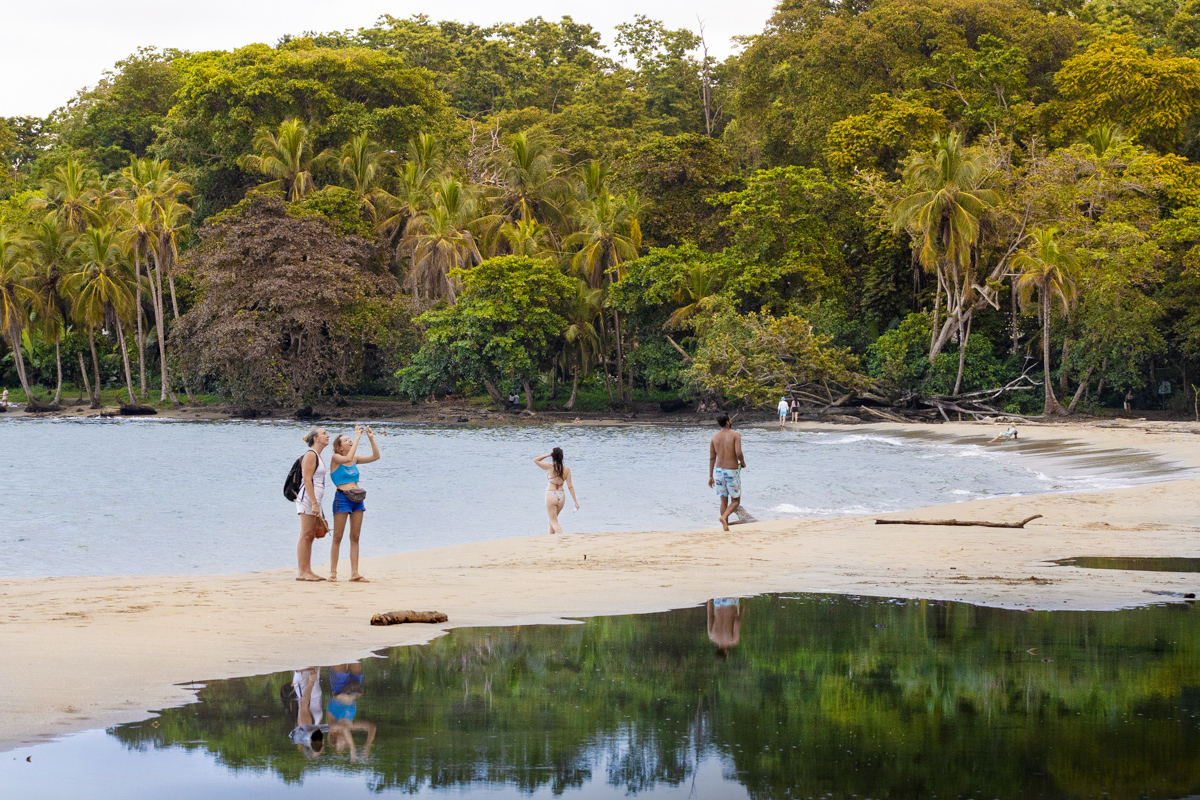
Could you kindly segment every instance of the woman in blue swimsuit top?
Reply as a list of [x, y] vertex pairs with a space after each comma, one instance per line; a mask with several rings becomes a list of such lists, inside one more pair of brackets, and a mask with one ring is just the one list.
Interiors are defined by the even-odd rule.
[[359, 571], [359, 544], [363, 514], [365, 510], [365, 492], [359, 486], [359, 465], [379, 461], [380, 451], [369, 426], [365, 430], [372, 448], [372, 454], [365, 457], [356, 453], [364, 428], [356, 426], [354, 439], [339, 435], [333, 442], [331, 464], [334, 468], [330, 474], [331, 480], [337, 487], [334, 503], [334, 524], [330, 559], [331, 571], [329, 580], [336, 581], [341, 539], [345, 531], [347, 519], [350, 523], [350, 541], [351, 581], [367, 582]]

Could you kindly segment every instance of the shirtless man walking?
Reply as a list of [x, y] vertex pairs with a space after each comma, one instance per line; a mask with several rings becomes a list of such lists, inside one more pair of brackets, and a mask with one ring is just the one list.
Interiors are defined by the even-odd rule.
[[740, 469], [746, 466], [742, 449], [742, 438], [740, 434], [732, 431], [731, 422], [727, 414], [722, 414], [716, 420], [721, 430], [710, 439], [709, 477], [708, 486], [715, 487], [721, 499], [720, 506], [720, 522], [725, 531], [729, 530], [728, 518], [740, 507], [741, 490]]

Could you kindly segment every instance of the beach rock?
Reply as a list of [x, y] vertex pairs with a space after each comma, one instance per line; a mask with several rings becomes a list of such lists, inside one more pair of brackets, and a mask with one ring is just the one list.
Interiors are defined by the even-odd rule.
[[314, 419], [317, 417], [312, 406], [308, 406], [298, 409], [293, 415], [295, 419], [302, 420], [309, 420]]
[[108, 418], [114, 418], [120, 416], [119, 408], [109, 407], [102, 407], [97, 416]]
[[134, 416], [155, 415], [158, 413], [156, 409], [150, 406], [138, 404], [128, 405], [121, 403], [119, 409], [119, 413], [124, 416]]
[[443, 613], [434, 611], [420, 611], [403, 610], [399, 611], [389, 612], [374, 615], [371, 619], [370, 624], [376, 626], [383, 626], [407, 623], [443, 623], [448, 621], [447, 615]]

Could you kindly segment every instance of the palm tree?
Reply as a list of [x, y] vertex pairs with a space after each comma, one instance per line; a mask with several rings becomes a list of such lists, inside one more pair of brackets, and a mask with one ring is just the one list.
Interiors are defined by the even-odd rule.
[[[952, 133], [944, 139], [939, 133], [933, 136], [931, 152], [918, 154], [912, 158], [904, 174], [905, 189], [910, 193], [893, 206], [891, 213], [894, 231], [907, 230], [914, 239], [920, 263], [928, 270], [936, 273], [938, 282], [929, 359], [932, 363], [952, 334], [957, 330], [960, 344], [960, 384], [967, 337], [963, 329], [972, 312], [970, 298], [975, 286], [970, 273], [972, 252], [979, 239], [980, 219], [985, 211], [1000, 200], [995, 192], [980, 186], [984, 177], [982, 161], [964, 152], [960, 134]], [[939, 313], [943, 292], [946, 298], [947, 318], [939, 330]]]
[[412, 218], [406, 226], [401, 248], [410, 255], [410, 265], [406, 282], [417, 297], [432, 300], [447, 297], [453, 304], [457, 295], [457, 282], [449, 275], [453, 270], [472, 267], [483, 260], [469, 226], [474, 220], [475, 202], [467, 188], [456, 178], [444, 178], [434, 187], [432, 207]]
[[[147, 278], [150, 274], [149, 257], [157, 241], [157, 209], [153, 196], [147, 193], [140, 193], [122, 206], [122, 227], [121, 231], [122, 245], [133, 256], [136, 281], [137, 336], [136, 341], [138, 350], [140, 395], [144, 397], [147, 390], [146, 381], [145, 358], [146, 339], [144, 321], [145, 314], [142, 303], [142, 274], [144, 265]], [[161, 316], [157, 303], [153, 303], [154, 293], [151, 285], [152, 302], [156, 310], [156, 318]]]
[[550, 249], [552, 234], [548, 226], [531, 219], [523, 219], [515, 222], [505, 222], [499, 230], [499, 235], [506, 243], [508, 252], [514, 255], [527, 256], [536, 256]]
[[709, 265], [701, 263], [692, 266], [685, 275], [685, 282], [675, 294], [676, 309], [664, 325], [664, 329], [683, 327], [691, 317], [697, 313], [703, 300], [718, 293], [721, 285], [721, 279]]
[[67, 310], [61, 292], [61, 282], [71, 269], [72, 263], [70, 253], [74, 239], [72, 233], [61, 226], [52, 213], [33, 225], [28, 244], [30, 263], [34, 270], [33, 284], [36, 295], [36, 326], [43, 339], [54, 339], [56, 352], [57, 384], [52, 404], [56, 404], [60, 401], [62, 386], [61, 340], [64, 333]]
[[1090, 148], [1097, 159], [1103, 157], [1108, 150], [1116, 144], [1126, 140], [1123, 128], [1118, 124], [1106, 122], [1093, 124], [1083, 135], [1083, 140]]
[[576, 401], [581, 372], [586, 377], [592, 354], [600, 347], [600, 336], [594, 324], [595, 320], [602, 314], [603, 300], [602, 290], [590, 289], [585, 282], [577, 279], [574, 292], [567, 297], [562, 310], [562, 314], [569, 324], [564, 334], [568, 352], [574, 362], [572, 366], [573, 380], [570, 398], [563, 408], [568, 411], [572, 409]]
[[22, 346], [22, 334], [29, 320], [29, 308], [36, 300], [35, 290], [31, 288], [32, 270], [27, 258], [26, 243], [13, 226], [0, 221], [0, 328], [11, 347], [18, 378], [29, 402], [35, 402], [25, 368]]
[[64, 226], [76, 233], [81, 233], [90, 225], [101, 221], [97, 206], [101, 198], [98, 175], [95, 171], [86, 167], [77, 158], [71, 158], [54, 168], [52, 175], [43, 181], [43, 191], [45, 198], [36, 198], [30, 201], [36, 206], [53, 208]]
[[[72, 250], [78, 265], [78, 269], [63, 280], [63, 291], [72, 298], [72, 312], [75, 318], [89, 328], [89, 336], [94, 340], [93, 330], [111, 320], [114, 324], [122, 354], [130, 405], [136, 404], [123, 322], [133, 318], [135, 310], [134, 279], [117, 233], [110, 225], [90, 227], [76, 241]], [[99, 389], [99, 378], [97, 373], [97, 389]]]
[[395, 177], [396, 192], [384, 196], [376, 226], [378, 232], [395, 243], [397, 257], [401, 256], [402, 237], [408, 222], [414, 218], [431, 205], [430, 188], [440, 169], [437, 138], [432, 135], [423, 133], [409, 141], [407, 161], [397, 169]]
[[492, 160], [499, 183], [493, 198], [501, 217], [510, 222], [533, 220], [553, 224], [560, 224], [564, 221], [559, 199], [568, 187], [562, 175], [563, 153], [554, 147], [548, 137], [522, 132], [513, 135], [506, 147], [499, 151]]
[[291, 118], [281, 123], [275, 133], [263, 128], [259, 132], [252, 143], [256, 154], [246, 155], [239, 160], [239, 165], [246, 170], [260, 173], [272, 179], [259, 187], [266, 190], [281, 190], [289, 202], [301, 199], [315, 188], [312, 176], [313, 153], [309, 137], [309, 129], [299, 119]]
[[[615, 197], [602, 185], [591, 198], [582, 192], [575, 206], [574, 220], [577, 230], [563, 240], [564, 248], [578, 247], [572, 258], [571, 264], [577, 275], [584, 278], [591, 289], [600, 289], [624, 277], [624, 262], [637, 258], [641, 245], [641, 234], [639, 216], [643, 208], [635, 192]], [[623, 387], [623, 347], [620, 314], [613, 310], [613, 324], [616, 348], [617, 387]], [[580, 175], [584, 192], [589, 192], [587, 166]], [[627, 398], [632, 399], [632, 377]]]
[[322, 160], [331, 161], [348, 189], [358, 197], [363, 209], [370, 216], [372, 223], [378, 223], [379, 214], [390, 195], [383, 191], [381, 183], [384, 171], [391, 157], [364, 133], [355, 136], [343, 146], [337, 155], [322, 154]]
[[1063, 251], [1056, 239], [1057, 229], [1053, 226], [1045, 228], [1034, 228], [1031, 233], [1031, 243], [1013, 258], [1012, 267], [1017, 274], [1016, 289], [1020, 294], [1022, 309], [1031, 304], [1034, 293], [1038, 296], [1038, 310], [1043, 327], [1044, 415], [1065, 413], [1054, 394], [1050, 374], [1050, 323], [1055, 299], [1061, 303], [1064, 315], [1068, 313], [1076, 298], [1075, 272], [1076, 262], [1072, 255]]

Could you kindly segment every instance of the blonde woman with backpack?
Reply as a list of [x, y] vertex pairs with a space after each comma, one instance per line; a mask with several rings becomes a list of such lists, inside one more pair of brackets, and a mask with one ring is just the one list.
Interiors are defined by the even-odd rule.
[[316, 575], [311, 569], [311, 559], [314, 540], [325, 536], [329, 529], [321, 507], [328, 471], [320, 454], [329, 442], [329, 436], [323, 428], [314, 427], [302, 438], [310, 448], [301, 457], [301, 484], [294, 502], [300, 521], [300, 534], [297, 547], [298, 581], [325, 581], [323, 577]]

